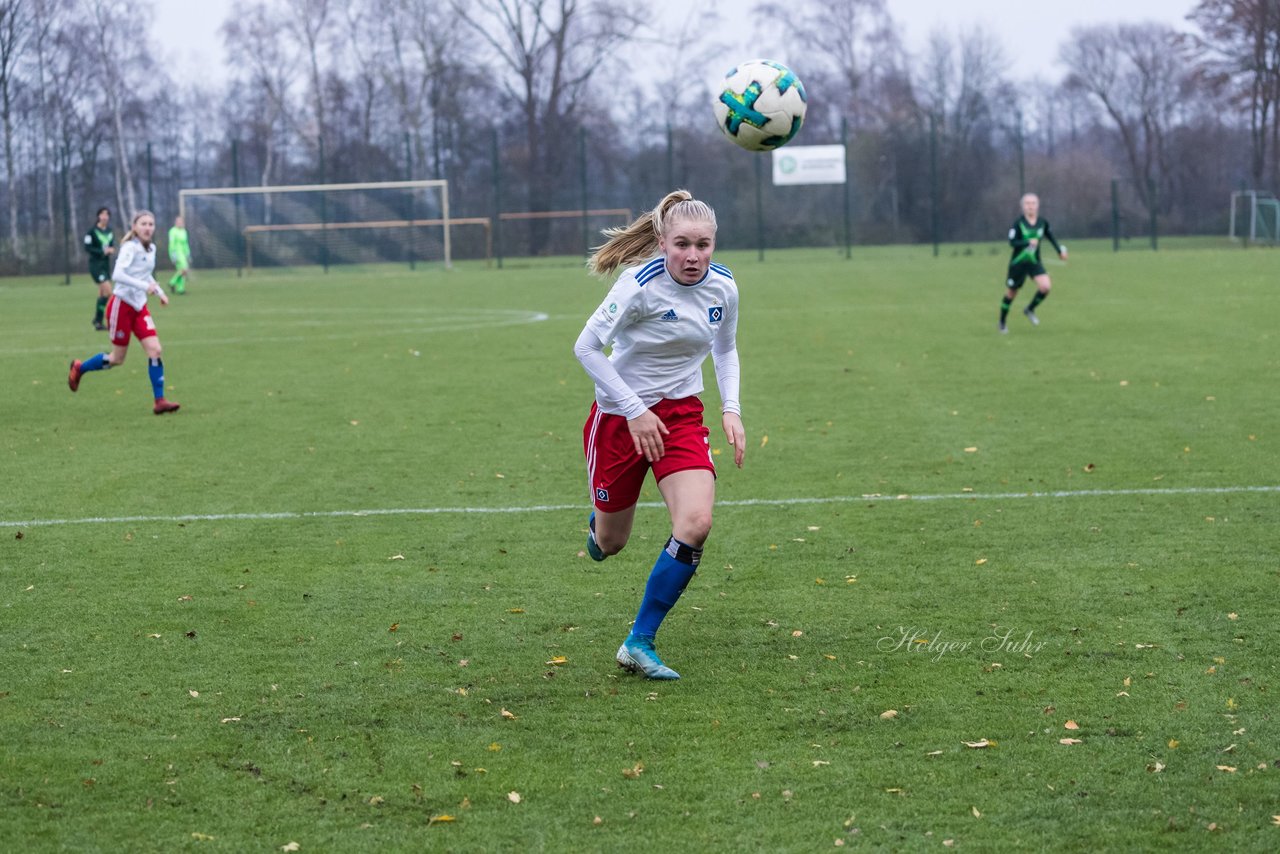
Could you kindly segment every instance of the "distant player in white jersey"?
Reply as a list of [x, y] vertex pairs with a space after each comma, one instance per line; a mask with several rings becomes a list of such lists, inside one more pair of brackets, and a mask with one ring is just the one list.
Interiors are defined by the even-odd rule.
[[742, 466], [745, 443], [739, 400], [739, 360], [736, 347], [738, 292], [730, 270], [711, 261], [717, 229], [713, 208], [680, 189], [667, 195], [656, 207], [625, 228], [606, 230], [607, 242], [596, 249], [587, 265], [594, 274], [605, 275], [626, 267], [578, 337], [573, 351], [595, 384], [595, 398], [584, 431], [584, 445], [594, 509], [588, 520], [587, 552], [597, 562], [619, 552], [630, 538], [637, 500], [647, 472], [652, 470], [671, 517], [672, 533], [653, 567], [633, 627], [615, 657], [622, 668], [656, 679], [678, 679], [680, 674], [665, 665], [654, 649], [655, 632], [694, 575], [711, 528], [716, 476], [700, 399], [703, 361], [711, 354], [722, 401], [722, 425], [737, 466]]
[[76, 392], [83, 373], [111, 368], [124, 362], [131, 335], [137, 338], [149, 360], [148, 371], [154, 398], [153, 412], [158, 415], [175, 412], [181, 407], [178, 403], [167, 400], [164, 395], [164, 372], [161, 347], [154, 322], [147, 306], [148, 294], [158, 295], [162, 305], [168, 305], [168, 298], [154, 277], [156, 246], [154, 242], [155, 218], [150, 211], [141, 211], [134, 216], [129, 231], [122, 240], [113, 276], [114, 282], [113, 294], [106, 306], [107, 326], [112, 346], [111, 354], [98, 353], [83, 361], [75, 360], [71, 362], [68, 378], [70, 390]]

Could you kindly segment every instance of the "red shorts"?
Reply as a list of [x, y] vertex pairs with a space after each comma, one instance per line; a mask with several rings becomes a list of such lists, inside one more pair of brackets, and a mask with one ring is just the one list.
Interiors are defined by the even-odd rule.
[[135, 309], [129, 304], [113, 295], [109, 300], [106, 309], [106, 314], [110, 339], [113, 345], [128, 346], [131, 334], [140, 340], [158, 335], [153, 320], [146, 305], [140, 310]]
[[699, 397], [690, 397], [677, 400], [662, 399], [651, 408], [667, 427], [669, 434], [663, 438], [664, 456], [651, 465], [642, 454], [638, 454], [625, 417], [600, 412], [594, 402], [584, 429], [584, 448], [594, 505], [603, 512], [618, 512], [636, 504], [647, 472], [651, 467], [658, 482], [674, 472], [699, 469], [716, 472], [709, 447], [709, 431], [702, 421], [703, 407]]

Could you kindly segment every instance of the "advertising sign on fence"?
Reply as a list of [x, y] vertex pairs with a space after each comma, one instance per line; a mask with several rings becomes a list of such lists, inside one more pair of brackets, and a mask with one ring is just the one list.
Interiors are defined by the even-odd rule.
[[845, 184], [846, 178], [845, 145], [818, 145], [814, 146], [790, 146], [772, 151], [773, 185], [836, 184]]

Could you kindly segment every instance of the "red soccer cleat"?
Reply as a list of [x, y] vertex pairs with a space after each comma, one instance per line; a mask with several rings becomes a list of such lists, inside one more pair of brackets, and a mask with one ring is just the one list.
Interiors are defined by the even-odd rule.
[[70, 364], [68, 379], [68, 384], [71, 391], [76, 393], [82, 374], [81, 368], [82, 362], [79, 360], [73, 360]]
[[157, 398], [155, 402], [153, 409], [154, 414], [159, 415], [178, 411], [180, 407], [178, 403], [166, 400], [165, 398]]

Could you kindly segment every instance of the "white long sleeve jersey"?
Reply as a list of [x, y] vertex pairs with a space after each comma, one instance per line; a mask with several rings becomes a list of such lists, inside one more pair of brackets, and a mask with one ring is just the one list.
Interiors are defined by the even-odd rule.
[[[713, 262], [700, 282], [690, 285], [680, 284], [668, 273], [662, 256], [623, 271], [595, 313], [588, 320], [576, 344], [574, 352], [596, 384], [596, 401], [601, 411], [632, 419], [662, 399], [677, 399], [698, 394], [703, 390], [702, 365], [709, 353], [713, 358], [724, 411], [739, 413], [739, 369], [736, 341], [738, 293], [732, 274], [726, 267]], [[612, 352], [606, 359], [602, 350], [611, 344]]]
[[148, 293], [156, 284], [153, 274], [156, 261], [156, 245], [153, 241], [149, 249], [143, 247], [140, 240], [134, 238], [127, 241], [120, 247], [112, 277], [114, 282], [113, 292], [115, 296], [127, 303], [135, 309], [140, 310], [146, 305]]

